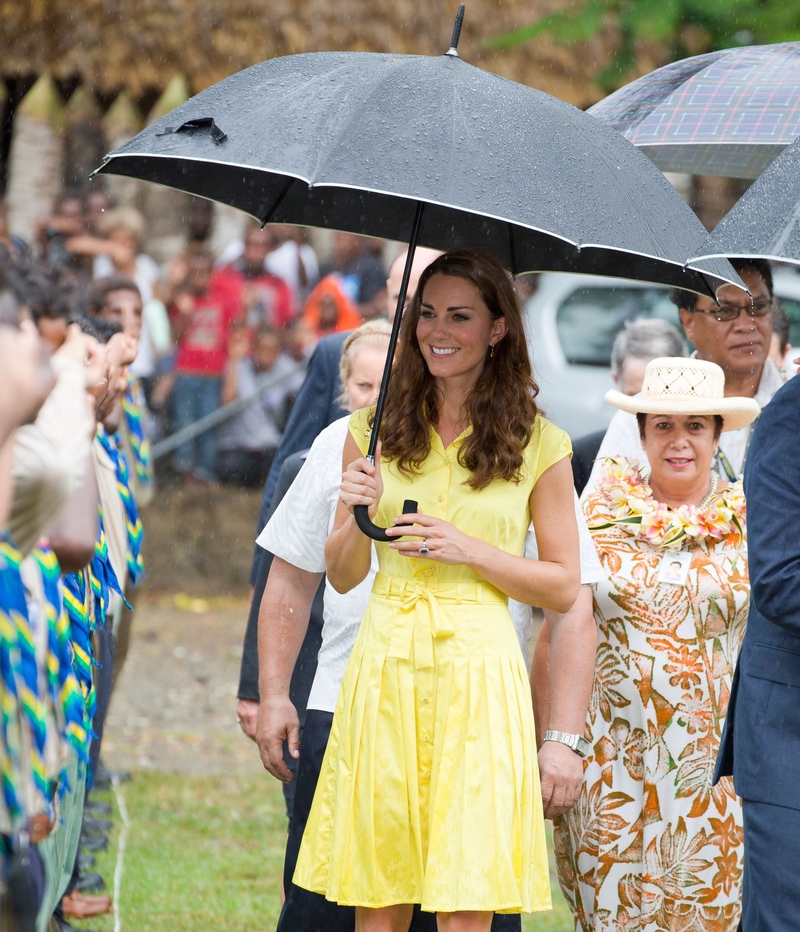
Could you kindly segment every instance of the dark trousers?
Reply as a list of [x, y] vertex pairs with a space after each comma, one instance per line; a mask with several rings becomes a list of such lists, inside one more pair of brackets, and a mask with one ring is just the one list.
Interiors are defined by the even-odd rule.
[[91, 740], [90, 755], [91, 766], [89, 776], [89, 787], [99, 761], [104, 725], [110, 702], [115, 652], [115, 641], [112, 631], [112, 623], [109, 615], [104, 626], [97, 628], [94, 635], [95, 657], [98, 666], [94, 668], [94, 679], [97, 703], [92, 723], [92, 728], [96, 737]]
[[[284, 868], [284, 887], [286, 898], [279, 920], [276, 932], [353, 932], [355, 925], [355, 910], [351, 907], [343, 907], [327, 901], [323, 896], [293, 885], [292, 881], [302, 838], [310, 811], [331, 729], [333, 714], [311, 709], [307, 712], [303, 732], [292, 818], [289, 828]], [[409, 932], [436, 932], [435, 915], [415, 908]], [[521, 922], [519, 915], [494, 915], [491, 932], [521, 932]]]
[[743, 910], [741, 928], [745, 932], [784, 932], [800, 928], [800, 811], [770, 804], [754, 802], [745, 799], [743, 803], [744, 825], [744, 861], [742, 906]]

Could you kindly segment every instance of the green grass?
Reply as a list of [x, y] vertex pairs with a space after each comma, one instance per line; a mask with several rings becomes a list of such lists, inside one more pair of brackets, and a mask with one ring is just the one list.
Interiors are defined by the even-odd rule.
[[[119, 905], [122, 932], [169, 932], [192, 929], [220, 932], [267, 932], [275, 927], [280, 907], [279, 890], [286, 831], [283, 798], [276, 782], [259, 775], [227, 775], [208, 777], [185, 777], [156, 773], [142, 773], [121, 787], [130, 821]], [[523, 932], [573, 932], [572, 919], [555, 882], [552, 867], [554, 911], [523, 917]], [[115, 806], [113, 831], [108, 851], [98, 856], [97, 867], [112, 889], [121, 819], [112, 794], [93, 797], [110, 801]], [[113, 932], [113, 919], [110, 915], [82, 923], [97, 932]]]

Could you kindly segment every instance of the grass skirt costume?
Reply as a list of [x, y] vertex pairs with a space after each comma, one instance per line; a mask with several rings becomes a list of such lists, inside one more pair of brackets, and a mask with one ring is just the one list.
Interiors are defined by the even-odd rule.
[[[425, 911], [462, 911], [531, 912], [550, 908], [548, 867], [529, 681], [505, 595], [465, 566], [450, 566], [421, 558], [407, 558], [378, 543], [380, 569], [344, 678], [321, 774], [298, 860], [293, 882], [341, 904], [376, 908], [405, 903], [420, 903]], [[477, 493], [465, 484], [471, 473], [458, 463], [458, 452], [471, 427], [446, 449], [432, 429], [431, 452], [415, 477], [403, 477], [391, 462], [382, 464], [384, 491], [375, 521], [390, 526], [407, 498], [417, 499], [421, 511], [439, 518], [514, 555], [521, 555], [530, 518], [528, 497], [540, 474], [571, 451], [567, 434], [539, 416], [524, 455], [521, 482], [496, 481]], [[353, 414], [349, 429], [363, 453], [369, 437], [368, 408]]]

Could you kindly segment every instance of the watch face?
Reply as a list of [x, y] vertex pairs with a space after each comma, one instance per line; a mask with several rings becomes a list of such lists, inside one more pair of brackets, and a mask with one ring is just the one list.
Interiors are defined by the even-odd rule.
[[581, 757], [586, 757], [590, 751], [591, 747], [590, 743], [587, 739], [583, 737], [579, 737], [577, 743], [576, 751], [580, 754]]

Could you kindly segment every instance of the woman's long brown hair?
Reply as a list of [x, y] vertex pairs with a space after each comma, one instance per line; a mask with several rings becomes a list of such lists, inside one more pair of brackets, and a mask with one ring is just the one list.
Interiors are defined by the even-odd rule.
[[524, 332], [521, 303], [508, 273], [492, 256], [474, 249], [458, 249], [439, 256], [421, 275], [418, 288], [404, 316], [400, 336], [400, 346], [393, 369], [381, 426], [382, 456], [395, 462], [402, 473], [413, 476], [431, 452], [430, 426], [438, 421], [440, 394], [421, 353], [416, 333], [425, 286], [432, 276], [439, 274], [462, 278], [473, 284], [494, 318], [506, 317], [507, 333], [495, 346], [493, 356], [488, 351], [484, 368], [467, 401], [467, 413], [473, 430], [461, 446], [458, 457], [460, 464], [473, 474], [467, 482], [474, 490], [482, 489], [496, 479], [520, 481], [524, 448], [529, 442], [538, 410], [535, 399], [539, 389], [534, 380]]

